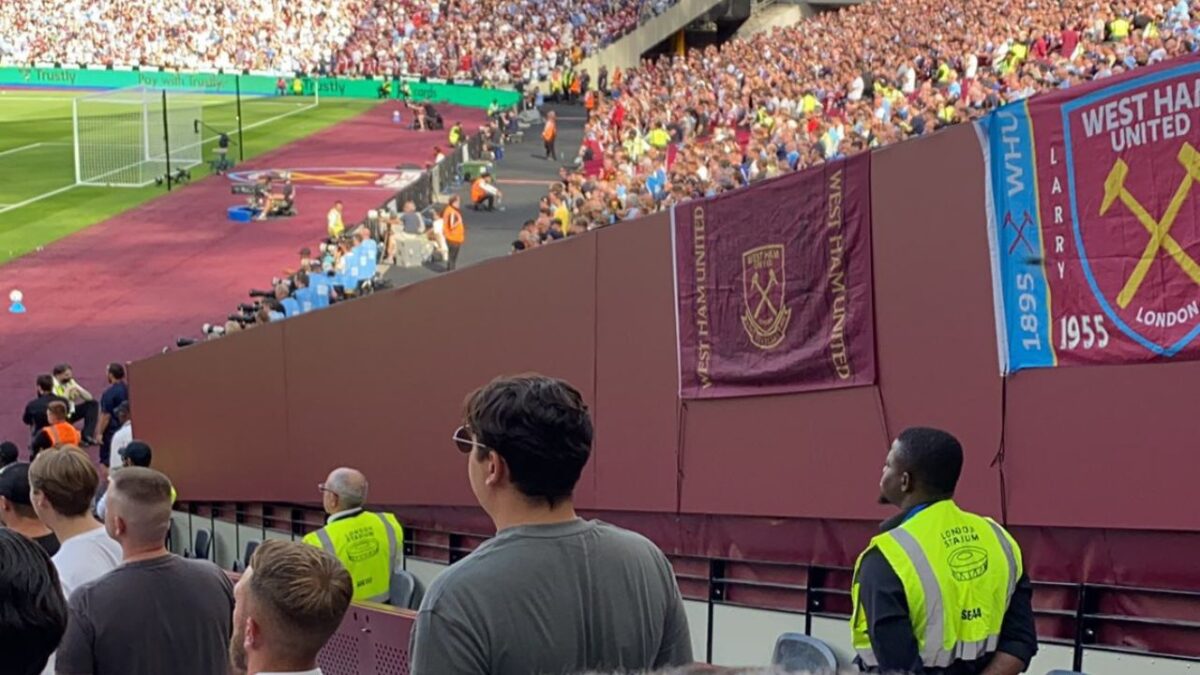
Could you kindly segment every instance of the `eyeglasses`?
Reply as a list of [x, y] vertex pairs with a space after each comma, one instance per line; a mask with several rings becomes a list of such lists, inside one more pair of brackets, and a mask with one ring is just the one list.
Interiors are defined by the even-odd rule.
[[337, 493], [331, 489], [327, 488], [324, 483], [320, 483], [316, 486], [320, 492], [328, 492], [331, 494], [337, 495]]
[[455, 430], [452, 439], [459, 451], [464, 454], [470, 453], [473, 449], [480, 448], [486, 448], [486, 445], [471, 438], [471, 434], [467, 425], [462, 425]]

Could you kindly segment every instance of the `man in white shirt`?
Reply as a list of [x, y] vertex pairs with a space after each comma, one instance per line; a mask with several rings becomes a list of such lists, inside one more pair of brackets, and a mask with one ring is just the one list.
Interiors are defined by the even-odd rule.
[[[111, 452], [110, 457], [118, 457], [121, 450], [130, 443], [133, 439], [132, 423], [130, 417], [130, 409], [129, 402], [125, 401], [118, 405], [114, 412], [116, 418], [120, 426], [114, 434], [111, 441]], [[115, 462], [119, 465], [119, 461]]]
[[69, 446], [41, 451], [29, 467], [29, 479], [33, 506], [39, 518], [59, 538], [60, 548], [53, 558], [67, 598], [78, 587], [107, 573], [121, 564], [122, 554], [119, 544], [108, 536], [103, 525], [92, 516], [91, 507], [98, 484], [98, 474], [90, 459], [79, 449]]
[[320, 549], [297, 542], [266, 540], [258, 547], [234, 589], [233, 633], [230, 643], [230, 657], [235, 668], [250, 675], [322, 675], [316, 663], [318, 653], [339, 626], [350, 603], [353, 592], [353, 582], [348, 572], [336, 558]]

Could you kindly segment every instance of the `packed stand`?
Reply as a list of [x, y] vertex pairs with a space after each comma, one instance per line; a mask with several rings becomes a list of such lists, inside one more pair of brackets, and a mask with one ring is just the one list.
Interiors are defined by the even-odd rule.
[[8, 0], [0, 17], [0, 62], [27, 64], [41, 62], [114, 66], [151, 66], [190, 70], [211, 68], [348, 75], [418, 75], [467, 78], [499, 84], [534, 81], [605, 46], [669, 7], [675, 0], [448, 0], [440, 3], [421, 0], [331, 0], [327, 2], [268, 0], [144, 0], [89, 2], [82, 0]]
[[596, 92], [586, 87], [582, 97], [590, 118], [572, 172], [565, 172], [520, 236], [518, 250], [728, 190], [978, 118], [1001, 105], [1047, 91], [1107, 77], [1200, 49], [1200, 21], [1192, 19], [1196, 8], [1186, 0], [1170, 5], [1127, 2], [1101, 5], [1075, 0], [1030, 5], [1009, 0], [1003, 2], [887, 0], [820, 14], [791, 27], [651, 62], [627, 72], [599, 73]]
[[310, 73], [327, 68], [337, 50], [346, 43], [369, 8], [370, 0], [126, 0], [6, 0], [0, 16], [0, 62], [23, 63], [43, 62], [123, 66], [158, 66], [183, 69], [242, 69]]
[[580, 62], [583, 58], [635, 29], [642, 21], [664, 11], [674, 0], [453, 0], [436, 4], [414, 0], [380, 0], [337, 56], [337, 74], [408, 74], [472, 80], [498, 85], [535, 82], [548, 79], [554, 71]]

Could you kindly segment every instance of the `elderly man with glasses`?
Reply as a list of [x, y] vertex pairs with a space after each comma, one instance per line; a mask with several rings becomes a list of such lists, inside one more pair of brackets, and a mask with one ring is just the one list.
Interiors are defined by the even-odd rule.
[[324, 527], [305, 536], [303, 542], [323, 549], [340, 560], [350, 574], [354, 582], [353, 600], [387, 603], [389, 596], [393, 569], [400, 564], [403, 541], [403, 529], [393, 514], [373, 512], [364, 509], [368, 488], [366, 477], [358, 470], [343, 467], [332, 470], [324, 483], [318, 485], [328, 518]]

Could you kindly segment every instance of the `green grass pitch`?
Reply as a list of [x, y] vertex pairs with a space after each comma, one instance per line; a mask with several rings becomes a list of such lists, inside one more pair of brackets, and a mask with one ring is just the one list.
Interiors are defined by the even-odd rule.
[[[71, 99], [93, 93], [38, 90], [0, 90], [0, 264], [164, 194], [165, 187], [128, 188], [79, 186], [71, 187], [75, 182]], [[250, 127], [244, 134], [246, 159], [302, 138], [373, 107], [374, 101], [346, 99], [323, 99], [313, 108], [313, 100], [282, 98], [242, 98], [243, 128]], [[236, 104], [232, 96], [202, 96], [204, 124], [232, 132], [237, 128]], [[204, 164], [191, 170], [194, 181], [209, 173], [207, 160], [212, 157], [213, 132], [205, 131]], [[229, 155], [237, 159], [237, 133], [229, 134], [234, 144]]]

